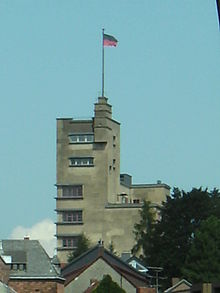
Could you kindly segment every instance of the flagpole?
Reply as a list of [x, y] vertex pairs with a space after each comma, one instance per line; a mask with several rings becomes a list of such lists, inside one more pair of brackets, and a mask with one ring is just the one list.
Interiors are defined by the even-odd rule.
[[102, 97], [104, 97], [104, 27], [102, 30]]

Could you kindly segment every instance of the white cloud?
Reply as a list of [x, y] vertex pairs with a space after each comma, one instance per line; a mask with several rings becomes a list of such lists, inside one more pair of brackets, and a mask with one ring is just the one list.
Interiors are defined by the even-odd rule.
[[55, 247], [56, 247], [56, 240], [54, 236], [55, 232], [55, 225], [51, 219], [45, 219], [35, 224], [35, 225], [29, 228], [20, 226], [15, 227], [12, 232], [10, 238], [13, 239], [23, 239], [25, 235], [26, 236], [29, 236], [31, 240], [39, 240], [39, 241], [46, 251], [50, 257], [53, 256]]

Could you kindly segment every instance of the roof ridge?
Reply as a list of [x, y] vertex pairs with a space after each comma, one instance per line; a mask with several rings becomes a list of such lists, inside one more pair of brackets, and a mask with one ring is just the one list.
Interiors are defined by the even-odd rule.
[[63, 267], [61, 271], [63, 271], [69, 267], [75, 262], [76, 262], [83, 257], [88, 254], [92, 251], [98, 248], [99, 247], [98, 243], [97, 245], [92, 247], [85, 252], [75, 258], [64, 267]]
[[185, 283], [190, 286], [192, 286], [192, 283], [191, 283], [185, 279], [184, 278], [180, 280], [175, 284], [164, 291], [164, 292], [168, 292], [173, 289], [177, 287], [179, 285], [184, 282]]

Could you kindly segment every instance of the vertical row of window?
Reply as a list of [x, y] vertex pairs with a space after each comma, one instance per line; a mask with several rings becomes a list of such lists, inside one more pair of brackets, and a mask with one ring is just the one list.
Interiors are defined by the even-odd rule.
[[[116, 159], [113, 159], [112, 163], [109, 167], [109, 171], [113, 170], [111, 169], [115, 170], [116, 169], [115, 165], [116, 161]], [[113, 139], [113, 147], [116, 147], [116, 137], [114, 134]]]
[[[62, 191], [62, 196], [68, 198], [66, 197], [76, 198], [83, 197], [83, 190], [82, 185], [75, 185], [71, 186], [63, 186]], [[73, 211], [63, 212], [62, 217], [64, 223], [82, 223], [83, 219], [82, 210], [77, 210], [79, 211]], [[69, 159], [69, 164], [71, 167], [94, 166], [94, 158], [92, 157], [72, 157], [70, 158]], [[69, 139], [70, 143], [74, 144], [81, 143], [90, 143], [94, 142], [94, 134], [89, 133], [85, 134], [71, 134], [69, 135]], [[78, 236], [74, 236], [70, 237], [63, 237], [62, 240], [62, 246], [65, 248], [76, 248], [78, 244]], [[113, 136], [113, 147], [117, 146], [116, 145], [116, 136]], [[114, 170], [115, 168], [115, 159], [113, 159], [113, 163], [112, 163]]]
[[[93, 143], [94, 141], [94, 134], [92, 133], [81, 133], [77, 134], [69, 134], [69, 140], [71, 144], [76, 144], [89, 143]], [[92, 157], [73, 157], [69, 158], [69, 166], [74, 167], [88, 167], [94, 166], [94, 158]]]
[[116, 147], [116, 136], [114, 134], [113, 139], [113, 147]]
[[[73, 185], [71, 186], [63, 186], [62, 189], [62, 197], [67, 198], [82, 198], [83, 196], [83, 186], [81, 185]], [[82, 223], [83, 221], [83, 215], [82, 210], [76, 210], [74, 211], [66, 211], [62, 212], [62, 219], [64, 223]], [[72, 144], [94, 143], [94, 134], [92, 133], [83, 133], [78, 134], [70, 134], [69, 137], [69, 142]], [[92, 157], [73, 157], [69, 158], [69, 166], [74, 167], [87, 167], [94, 166], [94, 158]], [[73, 236], [69, 237], [63, 237], [62, 240], [62, 246], [65, 248], [76, 248], [78, 244], [78, 236]]]

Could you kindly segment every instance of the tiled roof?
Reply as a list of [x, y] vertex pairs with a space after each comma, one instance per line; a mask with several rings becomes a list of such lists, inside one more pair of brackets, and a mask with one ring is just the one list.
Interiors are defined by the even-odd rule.
[[64, 278], [66, 278], [66, 286], [70, 282], [76, 277], [78, 276], [98, 259], [101, 258], [105, 261], [113, 268], [122, 275], [131, 283], [136, 287], [145, 287], [148, 285], [148, 281], [146, 279], [146, 275], [138, 272], [119, 258], [111, 253], [102, 246], [97, 245], [72, 261], [72, 262], [62, 269], [61, 273]]
[[[42, 279], [55, 279], [59, 278], [61, 279], [49, 257], [43, 248], [40, 244], [38, 240], [29, 240], [2, 240], [2, 249], [1, 254], [8, 255], [12, 256], [12, 268], [14, 268], [10, 272], [10, 279], [31, 279], [35, 278]], [[24, 265], [24, 266], [20, 268], [15, 267], [19, 264]]]

